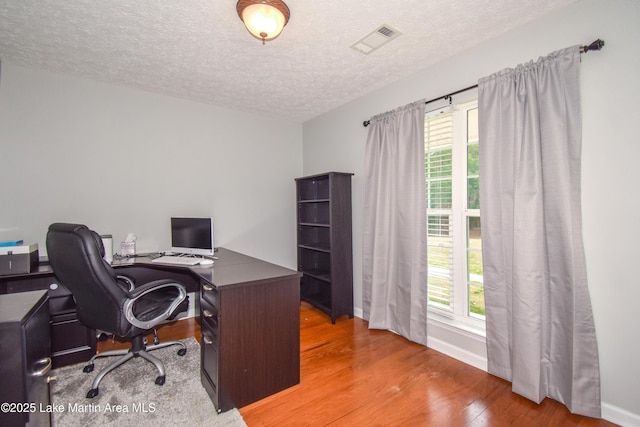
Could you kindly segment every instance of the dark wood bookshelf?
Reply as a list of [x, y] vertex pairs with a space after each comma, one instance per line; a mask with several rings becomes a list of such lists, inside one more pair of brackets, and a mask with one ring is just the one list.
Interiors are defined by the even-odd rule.
[[308, 176], [296, 179], [297, 198], [297, 239], [298, 269], [302, 274], [300, 283], [301, 289], [301, 300], [310, 303], [330, 316], [333, 324], [339, 316], [346, 315], [353, 319], [353, 287], [352, 242], [351, 177], [352, 173], [331, 172], [323, 174]]

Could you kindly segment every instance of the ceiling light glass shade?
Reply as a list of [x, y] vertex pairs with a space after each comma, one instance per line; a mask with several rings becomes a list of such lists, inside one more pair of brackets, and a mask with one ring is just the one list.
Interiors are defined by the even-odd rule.
[[244, 23], [248, 31], [255, 37], [265, 42], [276, 38], [280, 33], [289, 20], [290, 14], [289, 10], [286, 4], [280, 0], [240, 0], [237, 4], [237, 10], [238, 14]]

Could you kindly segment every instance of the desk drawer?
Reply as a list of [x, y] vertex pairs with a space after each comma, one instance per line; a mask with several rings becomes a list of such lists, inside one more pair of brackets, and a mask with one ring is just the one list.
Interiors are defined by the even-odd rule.
[[215, 307], [217, 312], [217, 307], [219, 306], [218, 297], [218, 292], [213, 285], [203, 281], [201, 284], [201, 299], [205, 300], [210, 303], [214, 307]]
[[203, 372], [208, 378], [217, 391], [218, 375], [218, 362], [219, 364], [218, 349], [216, 343], [216, 337], [209, 331], [203, 329], [202, 332], [201, 349], [201, 368]]
[[200, 372], [201, 374], [201, 383], [205, 390], [209, 396], [215, 407], [217, 412], [219, 413], [222, 411], [218, 408], [220, 407], [218, 396], [218, 391], [217, 384], [213, 383], [205, 371], [202, 368]]
[[55, 315], [52, 314], [50, 320], [51, 342], [51, 347], [53, 363], [53, 367], [55, 368], [75, 363], [85, 362], [95, 354], [97, 342], [95, 330], [84, 326], [77, 318], [75, 311], [63, 314]]
[[201, 313], [202, 319], [212, 319], [217, 324], [218, 315], [218, 311], [217, 307], [205, 299], [201, 299], [200, 304]]
[[52, 317], [56, 315], [62, 314], [71, 313], [75, 315], [76, 311], [76, 304], [71, 294], [66, 296], [54, 297], [50, 297], [49, 300], [50, 313]]
[[219, 347], [219, 341], [217, 323], [212, 319], [207, 319], [201, 318], [201, 331], [204, 336], [205, 331], [208, 339], [210, 344], [217, 348]]
[[83, 348], [89, 348], [87, 336], [93, 331], [80, 323], [75, 313], [69, 313], [51, 317], [52, 347], [52, 352], [68, 351], [72, 349]]

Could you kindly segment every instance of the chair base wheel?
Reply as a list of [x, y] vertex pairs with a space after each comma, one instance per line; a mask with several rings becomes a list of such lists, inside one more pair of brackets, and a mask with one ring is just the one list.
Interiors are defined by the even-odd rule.
[[176, 353], [180, 356], [184, 356], [186, 353], [186, 348], [183, 348], [181, 349]]
[[86, 365], [83, 369], [84, 374], [85, 373], [89, 373], [93, 371], [94, 369], [94, 364], [88, 364], [90, 365]]
[[98, 388], [94, 388], [96, 389], [90, 389], [86, 396], [88, 398], [93, 398], [98, 395], [99, 391]]
[[164, 385], [165, 381], [165, 377], [164, 375], [162, 376], [158, 376], [155, 381], [155, 384], [160, 386]]

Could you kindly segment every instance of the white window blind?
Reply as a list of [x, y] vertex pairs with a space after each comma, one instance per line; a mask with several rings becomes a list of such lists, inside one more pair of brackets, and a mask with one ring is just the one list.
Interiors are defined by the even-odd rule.
[[428, 292], [429, 303], [447, 310], [451, 310], [453, 301], [453, 247], [454, 231], [452, 214], [452, 155], [453, 133], [453, 115], [448, 112], [441, 112], [436, 114], [427, 116], [425, 120], [425, 164], [427, 215]]
[[442, 315], [447, 319], [475, 327], [484, 322], [484, 297], [479, 195], [480, 178], [479, 169], [478, 109], [476, 100], [471, 100], [425, 114], [425, 174], [427, 209], [427, 274], [428, 308], [432, 314]]

